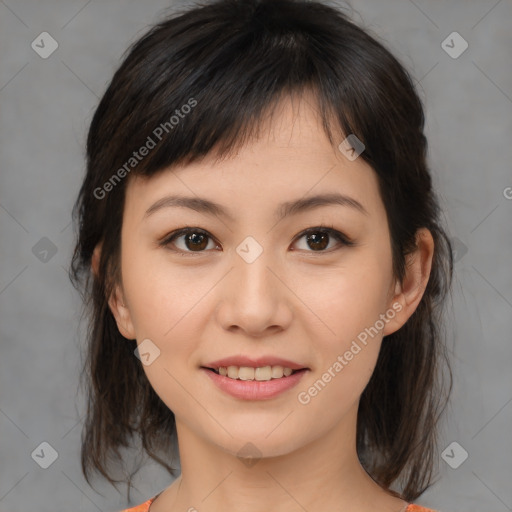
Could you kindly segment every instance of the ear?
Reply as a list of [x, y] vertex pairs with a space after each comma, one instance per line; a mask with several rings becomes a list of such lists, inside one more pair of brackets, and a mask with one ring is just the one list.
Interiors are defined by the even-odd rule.
[[95, 247], [91, 260], [91, 269], [93, 273], [96, 278], [98, 277], [99, 267], [100, 258], [101, 252], [102, 244], [100, 241]]
[[[127, 339], [136, 339], [135, 332], [129, 309], [126, 303], [122, 286], [118, 284], [109, 299], [108, 302], [110, 309], [116, 321], [120, 333]], [[91, 264], [91, 268], [95, 276], [98, 276], [99, 263], [101, 254], [101, 242], [94, 248]]]
[[411, 253], [406, 256], [406, 266], [405, 275], [402, 283], [396, 282], [395, 287], [394, 295], [389, 304], [389, 308], [397, 312], [394, 318], [389, 320], [383, 331], [384, 336], [391, 334], [401, 328], [415, 311], [422, 298], [429, 280], [434, 252], [434, 242], [430, 231], [426, 228], [420, 228], [416, 234], [416, 249]]

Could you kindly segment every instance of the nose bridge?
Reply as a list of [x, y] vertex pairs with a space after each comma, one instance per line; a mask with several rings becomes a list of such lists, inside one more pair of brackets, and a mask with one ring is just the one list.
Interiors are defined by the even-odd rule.
[[241, 295], [238, 299], [244, 301], [261, 301], [268, 304], [272, 299], [272, 288], [275, 292], [275, 286], [272, 286], [275, 277], [270, 271], [268, 267], [275, 266], [275, 260], [270, 253], [269, 249], [260, 244], [254, 237], [248, 236], [236, 249], [235, 264], [235, 276], [236, 286]]
[[231, 328], [237, 326], [255, 336], [270, 326], [280, 325], [289, 320], [288, 315], [280, 317], [286, 309], [282, 303], [283, 297], [283, 289], [273, 272], [279, 273], [276, 264], [277, 259], [257, 241], [252, 237], [248, 237], [236, 248], [236, 252], [233, 256], [233, 265], [228, 287], [223, 297], [221, 320], [225, 328]]

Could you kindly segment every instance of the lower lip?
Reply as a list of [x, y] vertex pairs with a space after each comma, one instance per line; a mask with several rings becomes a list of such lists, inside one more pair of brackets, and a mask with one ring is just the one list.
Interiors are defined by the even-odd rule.
[[220, 389], [225, 392], [236, 398], [247, 400], [261, 400], [270, 399], [296, 386], [303, 376], [309, 370], [305, 369], [296, 372], [287, 377], [284, 377], [267, 381], [247, 381], [235, 379], [220, 375], [212, 371], [205, 368], [199, 368], [205, 372]]

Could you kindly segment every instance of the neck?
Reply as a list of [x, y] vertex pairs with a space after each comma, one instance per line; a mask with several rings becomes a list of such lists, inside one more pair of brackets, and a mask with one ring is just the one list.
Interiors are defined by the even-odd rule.
[[[313, 512], [329, 508], [346, 512], [364, 512], [378, 510], [385, 512], [400, 512], [407, 503], [392, 496], [373, 481], [360, 464], [356, 450], [355, 430], [357, 415], [357, 405], [344, 423], [292, 451], [280, 447], [286, 453], [279, 455], [263, 454], [252, 444], [246, 444], [246, 453], [234, 448], [221, 449], [177, 420], [177, 426], [182, 474], [176, 481], [154, 501], [150, 512], [173, 512], [179, 510], [213, 512], [232, 510], [239, 512], [260, 512], [268, 510], [283, 512], [296, 512], [302, 510]], [[252, 459], [244, 459], [239, 455], [246, 454], [253, 455]]]

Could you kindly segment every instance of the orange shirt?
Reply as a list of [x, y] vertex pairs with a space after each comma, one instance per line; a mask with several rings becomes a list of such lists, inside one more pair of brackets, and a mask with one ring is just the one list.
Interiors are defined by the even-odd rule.
[[[150, 512], [150, 506], [152, 502], [156, 499], [156, 496], [147, 501], [135, 507], [121, 511], [122, 512]], [[414, 504], [409, 504], [406, 509], [400, 512], [437, 512], [437, 511]]]

